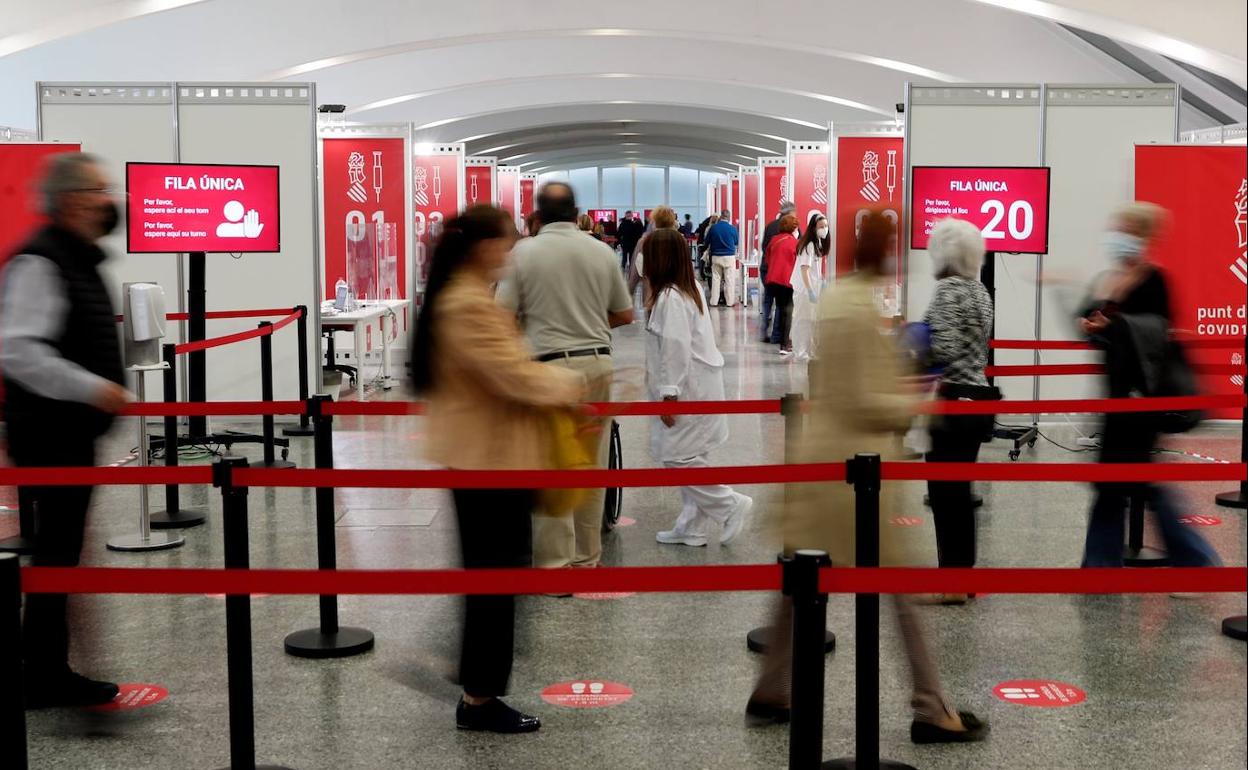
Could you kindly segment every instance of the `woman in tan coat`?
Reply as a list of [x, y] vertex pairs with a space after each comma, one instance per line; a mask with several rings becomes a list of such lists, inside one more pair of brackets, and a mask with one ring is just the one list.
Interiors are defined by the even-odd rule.
[[[434, 253], [427, 287], [412, 346], [412, 374], [416, 391], [428, 399], [428, 459], [455, 470], [516, 470], [542, 468], [548, 464], [544, 409], [571, 405], [583, 395], [584, 379], [574, 372], [534, 362], [511, 315], [495, 303], [492, 287], [517, 236], [508, 214], [488, 206], [474, 206], [447, 223]], [[505, 693], [513, 660], [514, 599], [512, 595], [467, 596], [459, 678], [465, 690], [456, 715], [459, 729], [512, 733], [538, 730], [540, 721], [508, 707], [499, 697]], [[531, 567], [531, 513], [535, 500], [534, 490], [452, 489], [464, 568]]]
[[[884, 255], [896, 252], [895, 224], [878, 212], [870, 214], [861, 224], [854, 274], [840, 280], [820, 300], [817, 325], [819, 359], [811, 363], [809, 410], [797, 456], [802, 463], [842, 462], [858, 453], [877, 453], [884, 462], [902, 459], [901, 436], [910, 424], [915, 399], [903, 387], [900, 355], [886, 335], [885, 322], [875, 304], [875, 288], [887, 274]], [[786, 554], [798, 549], [826, 550], [837, 567], [854, 564], [855, 524], [854, 488], [842, 481], [798, 486], [790, 490], [782, 513], [781, 530]], [[909, 597], [897, 596], [895, 608], [913, 679], [911, 737], [916, 743], [963, 742], [983, 739], [987, 726], [970, 713], [957, 711], [948, 706]], [[784, 600], [772, 625], [774, 633], [762, 674], [747, 707], [747, 714], [757, 722], [787, 722], [790, 691], [792, 605]], [[903, 566], [914, 561], [904, 541], [906, 530], [886, 524], [897, 512], [897, 489], [886, 482], [880, 496], [880, 566]]]

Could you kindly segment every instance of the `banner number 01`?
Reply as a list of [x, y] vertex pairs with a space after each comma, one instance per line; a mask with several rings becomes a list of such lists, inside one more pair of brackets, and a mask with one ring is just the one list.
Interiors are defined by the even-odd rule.
[[1023, 240], [1031, 236], [1034, 228], [1034, 212], [1032, 206], [1025, 200], [1014, 201], [1009, 207], [1008, 214], [1003, 202], [995, 199], [988, 199], [981, 205], [981, 213], [990, 214], [992, 218], [982, 231], [984, 239], [1004, 239], [1007, 235], [999, 229], [1002, 219], [1006, 219], [1006, 224], [1010, 237], [1016, 240]]
[[[346, 231], [350, 239], [354, 241], [359, 241], [364, 239], [365, 235], [365, 225], [366, 219], [364, 213], [358, 210], [352, 210], [347, 213], [346, 218]], [[373, 213], [371, 217], [372, 221], [381, 228], [385, 226], [384, 211], [379, 210]]]

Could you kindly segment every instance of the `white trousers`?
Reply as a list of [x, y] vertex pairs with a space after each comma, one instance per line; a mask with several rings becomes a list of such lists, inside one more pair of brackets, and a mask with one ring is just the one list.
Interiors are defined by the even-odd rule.
[[717, 256], [712, 258], [712, 276], [710, 302], [712, 306], [717, 305], [722, 282], [726, 302], [729, 307], [737, 305], [737, 273], [735, 256]]
[[[706, 535], [711, 524], [723, 524], [740, 503], [740, 496], [728, 485], [709, 485], [705, 486], [681, 486], [682, 509], [673, 528], [677, 533]], [[701, 468], [710, 467], [708, 457], [704, 454], [685, 460], [663, 462], [666, 468]]]
[[790, 337], [793, 347], [793, 352], [797, 357], [805, 359], [813, 358], [815, 353], [814, 336], [814, 324], [812, 319], [805, 317], [795, 317], [792, 322]]

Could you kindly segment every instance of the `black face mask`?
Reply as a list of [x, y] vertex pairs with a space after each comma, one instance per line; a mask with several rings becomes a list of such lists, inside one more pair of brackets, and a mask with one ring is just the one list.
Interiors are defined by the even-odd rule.
[[117, 227], [120, 221], [120, 209], [116, 202], [110, 201], [102, 207], [101, 236], [107, 235], [113, 232]]

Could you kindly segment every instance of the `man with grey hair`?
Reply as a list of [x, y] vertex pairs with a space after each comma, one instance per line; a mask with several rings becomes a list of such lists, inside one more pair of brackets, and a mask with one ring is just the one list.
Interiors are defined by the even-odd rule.
[[721, 284], [727, 307], [731, 307], [737, 304], [736, 288], [737, 284], [737, 255], [739, 236], [737, 229], [732, 223], [732, 212], [725, 208], [721, 213], [719, 221], [708, 230], [706, 239], [707, 249], [711, 260], [712, 276], [709, 302], [711, 306], [718, 306]]
[[[771, 239], [779, 232], [780, 220], [787, 214], [793, 213], [795, 209], [794, 202], [783, 199], [780, 203], [780, 211], [776, 218], [765, 227], [760, 244], [760, 273], [759, 280], [764, 292], [763, 301], [763, 317], [761, 338], [764, 343], [770, 342], [771, 337], [770, 333], [773, 316], [772, 310], [775, 305], [775, 296], [766, 281], [767, 271], [766, 252]], [[779, 323], [777, 306], [777, 316], [774, 322]]]
[[[123, 385], [124, 376], [113, 306], [98, 267], [107, 256], [96, 242], [116, 228], [120, 214], [106, 176], [95, 158], [79, 152], [51, 156], [40, 186], [42, 205], [50, 221], [19, 248], [0, 274], [0, 362], [10, 458], [16, 467], [83, 467], [95, 465], [95, 441], [108, 430], [116, 414], [132, 398]], [[97, 705], [111, 701], [119, 691], [115, 684], [90, 680], [69, 668], [69, 632], [65, 594], [30, 594], [26, 600], [23, 637], [24, 678], [27, 708]], [[92, 490], [90, 486], [27, 487], [36, 520], [33, 565], [70, 567], [78, 565]]]

